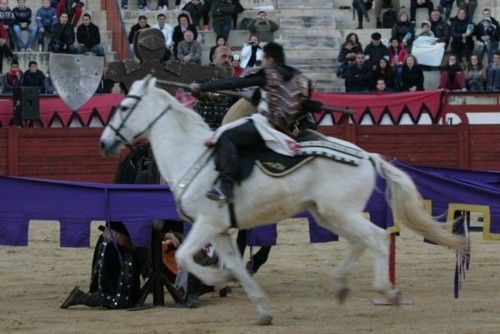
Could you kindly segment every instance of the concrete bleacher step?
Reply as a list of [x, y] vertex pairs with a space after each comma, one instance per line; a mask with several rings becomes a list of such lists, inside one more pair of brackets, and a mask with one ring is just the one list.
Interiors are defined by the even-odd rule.
[[293, 9], [291, 10], [281, 10], [280, 12], [279, 21], [280, 29], [331, 29], [335, 28], [334, 23], [334, 10], [303, 9], [301, 10]]
[[317, 9], [332, 9], [334, 8], [332, 0], [276, 0], [276, 4], [279, 9], [300, 9], [304, 8]]
[[308, 60], [310, 61], [305, 62], [300, 58], [287, 58], [287, 63], [292, 66], [304, 72], [311, 73], [327, 73], [331, 74], [336, 72], [338, 66], [338, 62], [334, 59], [330, 58], [312, 58]]

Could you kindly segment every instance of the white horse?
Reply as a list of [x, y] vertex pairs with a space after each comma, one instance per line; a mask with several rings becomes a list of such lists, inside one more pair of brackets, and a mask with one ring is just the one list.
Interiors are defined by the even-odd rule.
[[[357, 167], [340, 164], [328, 159], [317, 158], [305, 166], [282, 178], [271, 178], [255, 167], [251, 176], [235, 188], [235, 214], [239, 228], [249, 228], [286, 219], [306, 210], [312, 213], [320, 225], [348, 240], [350, 244], [350, 252], [335, 268], [333, 276], [338, 284], [337, 296], [342, 302], [347, 295], [347, 275], [367, 247], [373, 252], [375, 273], [373, 285], [376, 291], [384, 293], [393, 300], [399, 301], [399, 293], [391, 290], [388, 274], [388, 239], [386, 231], [372, 223], [364, 217], [363, 210], [375, 186], [376, 173], [381, 174], [387, 181], [393, 209], [397, 217], [406, 225], [426, 238], [438, 244], [462, 251], [465, 245], [462, 238], [454, 236], [444, 229], [423, 210], [420, 197], [412, 180], [403, 172], [382, 159], [379, 155], [365, 152], [366, 156]], [[239, 280], [251, 300], [256, 303], [260, 324], [270, 324], [272, 320], [267, 297], [248, 273], [228, 231], [231, 225], [228, 207], [204, 197], [217, 176], [213, 159], [209, 158], [209, 149], [203, 144], [212, 134], [208, 126], [196, 112], [185, 107], [164, 90], [155, 87], [156, 79], [148, 77], [133, 84], [127, 97], [123, 100], [101, 136], [100, 145], [104, 156], [118, 154], [122, 148], [140, 138], [149, 139], [161, 175], [166, 179], [174, 194], [179, 212], [193, 220], [194, 224], [188, 236], [176, 253], [176, 258], [180, 266], [197, 276], [207, 285], [213, 285], [235, 278]], [[220, 271], [198, 265], [193, 259], [193, 255], [210, 241], [214, 244], [226, 268]]]

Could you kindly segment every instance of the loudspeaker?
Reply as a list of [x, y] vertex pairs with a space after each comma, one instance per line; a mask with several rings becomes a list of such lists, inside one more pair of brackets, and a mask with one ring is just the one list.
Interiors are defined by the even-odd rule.
[[13, 94], [14, 114], [14, 119], [21, 120], [39, 120], [39, 87], [26, 87], [18, 87], [14, 88]]

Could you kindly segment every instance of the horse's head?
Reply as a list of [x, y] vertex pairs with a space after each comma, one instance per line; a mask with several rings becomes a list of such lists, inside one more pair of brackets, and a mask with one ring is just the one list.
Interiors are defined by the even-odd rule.
[[147, 139], [149, 135], [149, 131], [162, 114], [167, 112], [166, 108], [158, 104], [158, 94], [153, 94], [159, 89], [155, 88], [156, 79], [149, 75], [142, 80], [134, 82], [130, 89], [129, 93], [117, 108], [113, 116], [104, 130], [100, 139], [100, 145], [103, 156], [116, 155], [127, 145], [131, 145], [136, 141], [140, 139]]

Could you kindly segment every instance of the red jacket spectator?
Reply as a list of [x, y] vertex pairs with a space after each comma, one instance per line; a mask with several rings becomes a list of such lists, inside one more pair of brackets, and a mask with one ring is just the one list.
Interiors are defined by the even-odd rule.
[[389, 63], [393, 66], [402, 65], [404, 60], [405, 60], [408, 55], [408, 52], [405, 46], [402, 45], [399, 40], [395, 37], [394, 37], [390, 39], [389, 54]]
[[452, 54], [448, 56], [447, 62], [443, 69], [441, 73], [440, 82], [439, 88], [450, 90], [465, 90], [466, 86], [463, 72], [461, 68], [458, 64], [456, 55]]

